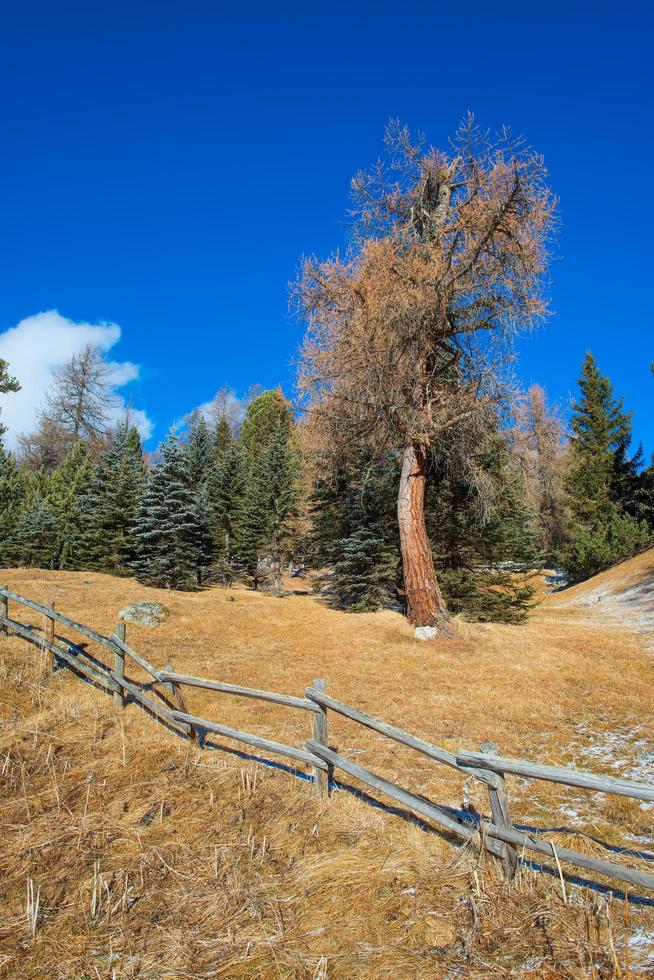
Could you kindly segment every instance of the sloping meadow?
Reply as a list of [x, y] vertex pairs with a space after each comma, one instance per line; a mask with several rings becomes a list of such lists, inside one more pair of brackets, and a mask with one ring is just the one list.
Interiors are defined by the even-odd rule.
[[[200, 749], [158, 725], [133, 703], [120, 712], [109, 697], [63, 668], [51, 674], [45, 655], [16, 638], [0, 638], [1, 715], [0, 742], [0, 975], [8, 977], [356, 977], [619, 976], [651, 966], [653, 911], [634, 894], [629, 905], [599, 887], [522, 867], [513, 883], [504, 883], [498, 863], [366, 798], [349, 779], [326, 800], [317, 800], [307, 773], [255, 761], [235, 745], [216, 739], [217, 748]], [[170, 595], [104, 576], [21, 571], [5, 573], [11, 588], [40, 601], [56, 598], [57, 608], [104, 633], [111, 632], [118, 609], [139, 598], [164, 600], [171, 617], [156, 630], [128, 625], [130, 643], [156, 665], [299, 695], [314, 677], [326, 677], [331, 693], [454, 750], [494, 738], [506, 754], [595, 768], [610, 775], [605, 757], [588, 751], [607, 732], [638, 732], [620, 745], [620, 759], [638, 759], [652, 747], [651, 716], [645, 714], [644, 656], [636, 641], [558, 621], [556, 611], [543, 607], [526, 627], [461, 626], [458, 640], [442, 645], [417, 644], [396, 614], [354, 616], [330, 611], [308, 596], [277, 600], [241, 591]], [[509, 780], [514, 822], [551, 830], [548, 840], [607, 857], [606, 845], [651, 848], [652, 812], [630, 799], [595, 797], [521, 780]], [[488, 812], [484, 788], [336, 717], [329, 735], [341, 752], [442, 804]], [[202, 691], [191, 691], [192, 710], [220, 722], [299, 745], [310, 735], [304, 714]]]

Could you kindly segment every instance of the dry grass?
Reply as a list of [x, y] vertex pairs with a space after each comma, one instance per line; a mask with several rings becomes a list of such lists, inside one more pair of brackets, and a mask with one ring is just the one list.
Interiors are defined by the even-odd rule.
[[[623, 903], [566, 882], [565, 903], [558, 878], [523, 870], [510, 889], [498, 878], [494, 863], [342, 790], [325, 802], [314, 800], [309, 782], [226, 751], [201, 751], [160, 727], [133, 705], [118, 713], [109, 698], [63, 669], [50, 676], [42, 655], [16, 638], [0, 640], [1, 718], [0, 977], [581, 977], [618, 975], [644, 967], [654, 926], [653, 911], [633, 904], [625, 923]], [[560, 607], [560, 596], [548, 597], [525, 627], [461, 624], [456, 641], [421, 645], [396, 613], [354, 616], [331, 611], [310, 596], [294, 595], [280, 601], [242, 590], [173, 595], [104, 576], [22, 570], [2, 573], [12, 589], [44, 602], [54, 597], [60, 610], [101, 632], [109, 632], [122, 605], [143, 597], [163, 600], [171, 617], [157, 630], [128, 625], [128, 641], [158, 666], [171, 661], [177, 670], [297, 694], [315, 677], [326, 677], [330, 693], [451, 749], [497, 740], [504, 752], [614, 773], [637, 772], [652, 751], [651, 659], [640, 636], [602, 627], [587, 611]], [[514, 820], [556, 830], [549, 839], [605, 855], [602, 843], [651, 847], [652, 813], [629, 801], [512, 779], [510, 791]], [[488, 809], [483, 792], [429, 761], [347, 721], [331, 716], [330, 742], [360, 762], [439, 802]], [[306, 714], [197, 690], [187, 692], [190, 711], [229, 725], [300, 745], [310, 732]]]

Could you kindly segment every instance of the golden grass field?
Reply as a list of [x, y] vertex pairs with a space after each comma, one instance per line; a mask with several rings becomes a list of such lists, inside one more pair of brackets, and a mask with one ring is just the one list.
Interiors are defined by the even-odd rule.
[[[563, 895], [559, 877], [523, 868], [511, 886], [502, 881], [495, 863], [347, 790], [337, 788], [328, 800], [316, 800], [309, 782], [279, 767], [262, 765], [234, 742], [203, 751], [159, 726], [134, 704], [119, 712], [109, 697], [64, 669], [49, 673], [44, 655], [19, 639], [0, 637], [0, 827], [0, 976], [70, 978], [185, 977], [381, 978], [386, 977], [589, 977], [654, 975], [654, 894], [632, 894], [628, 903], [567, 878]], [[58, 610], [102, 633], [111, 632], [120, 608], [137, 599], [158, 598], [171, 612], [165, 624], [153, 629], [128, 624], [128, 642], [155, 665], [236, 683], [300, 695], [313, 678], [326, 677], [329, 694], [452, 750], [495, 740], [505, 754], [654, 781], [653, 643], [628, 617], [583, 600], [594, 589], [614, 590], [654, 581], [654, 553], [650, 552], [578, 588], [547, 596], [524, 626], [459, 623], [456, 640], [421, 644], [400, 615], [387, 611], [362, 616], [335, 612], [309, 594], [276, 599], [242, 589], [173, 594], [98, 574], [6, 569], [1, 575], [11, 589], [39, 601], [55, 600]], [[635, 801], [509, 778], [513, 822], [548, 830], [553, 842], [610, 858], [603, 844], [653, 850], [653, 811]], [[359, 763], [439, 803], [489, 812], [484, 789], [416, 754], [330, 712], [330, 743]], [[185, 691], [189, 711], [233, 727], [299, 745], [311, 734], [307, 713], [200, 690]], [[12, 603], [12, 616], [38, 624], [39, 615]]]

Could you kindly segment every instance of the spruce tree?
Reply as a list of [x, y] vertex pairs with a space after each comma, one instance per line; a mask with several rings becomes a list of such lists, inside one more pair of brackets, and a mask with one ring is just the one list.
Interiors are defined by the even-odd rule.
[[194, 421], [190, 430], [186, 450], [188, 456], [189, 472], [192, 483], [198, 489], [206, 483], [212, 462], [215, 440], [204, 417], [200, 415], [198, 419]]
[[580, 398], [574, 403], [571, 421], [570, 464], [567, 485], [569, 504], [573, 519], [568, 540], [561, 552], [561, 562], [571, 581], [580, 581], [648, 546], [652, 539], [646, 523], [640, 517], [638, 486], [641, 480], [642, 454], [640, 450], [633, 456], [628, 455], [632, 433], [630, 413], [625, 412], [622, 400], [615, 397], [609, 378], [602, 375], [592, 354], [587, 353], [579, 380]]
[[28, 492], [28, 479], [26, 475], [18, 466], [12, 454], [6, 453], [0, 436], [0, 565], [7, 565], [8, 559], [7, 551], [8, 544], [21, 511], [25, 504]]
[[458, 458], [453, 453], [447, 466], [439, 456], [432, 460], [433, 480], [426, 504], [428, 527], [435, 565], [439, 571], [443, 589], [449, 608], [471, 620], [517, 622], [523, 621], [534, 602], [535, 590], [530, 580], [534, 569], [540, 567], [541, 558], [535, 544], [535, 515], [525, 503], [525, 488], [520, 474], [512, 464], [503, 433], [491, 430], [469, 435], [466, 446], [467, 457], [474, 457], [474, 479], [469, 470], [471, 459]]
[[223, 412], [216, 426], [214, 437], [214, 460], [215, 464], [219, 463], [225, 454], [234, 445], [234, 439], [231, 426], [225, 414]]
[[214, 569], [224, 584], [230, 584], [235, 574], [234, 555], [238, 552], [239, 538], [242, 525], [244, 490], [244, 470], [240, 450], [232, 443], [228, 444], [216, 459], [208, 477], [207, 497]]
[[11, 563], [25, 567], [48, 568], [54, 567], [58, 556], [61, 532], [49, 503], [41, 494], [37, 494], [29, 505], [21, 514], [13, 530], [8, 546], [8, 555]]
[[297, 517], [300, 494], [300, 463], [297, 451], [291, 446], [288, 433], [281, 426], [274, 435], [263, 458], [259, 478], [262, 501], [266, 518], [266, 525], [263, 544], [270, 557], [273, 567], [272, 593], [279, 597], [281, 588], [281, 563], [292, 554], [293, 531]]
[[396, 549], [386, 543], [383, 538], [375, 533], [373, 528], [363, 524], [348, 537], [338, 542], [340, 556], [334, 567], [334, 586], [332, 603], [353, 612], [375, 611], [391, 599], [396, 578], [399, 561]]
[[175, 432], [160, 446], [160, 458], [151, 475], [140, 501], [133, 530], [136, 544], [136, 557], [133, 564], [137, 578], [146, 584], [173, 589], [194, 589], [201, 583], [203, 570], [209, 561], [209, 532], [207, 515], [192, 482], [188, 457], [179, 443]]
[[310, 556], [313, 563], [328, 570], [319, 579], [321, 585], [328, 588], [329, 602], [336, 607], [353, 611], [372, 611], [396, 598], [399, 567], [399, 543], [395, 515], [398, 472], [397, 463], [391, 456], [376, 458], [365, 445], [354, 451], [349, 459], [341, 458], [323, 470], [310, 501], [311, 530], [310, 537]]
[[118, 575], [131, 575], [135, 551], [135, 543], [132, 530], [140, 497], [145, 486], [145, 471], [140, 437], [136, 428], [130, 424], [128, 418], [123, 418], [113, 430], [109, 447], [102, 455], [86, 491], [80, 502], [80, 529], [75, 543], [79, 566]]
[[82, 513], [81, 501], [91, 482], [93, 471], [93, 467], [85, 444], [79, 441], [70, 451], [50, 479], [47, 487], [46, 498], [53, 514], [58, 532], [58, 541], [52, 564], [53, 568], [79, 568], [80, 558], [76, 546], [82, 521]]
[[[285, 510], [286, 491], [282, 490], [281, 484], [290, 477], [291, 470], [293, 417], [290, 405], [279, 389], [264, 392], [253, 400], [248, 407], [238, 441], [243, 477], [243, 491], [240, 509], [238, 539], [235, 543], [234, 556], [244, 575], [257, 588], [260, 580], [259, 563], [264, 556], [270, 556], [276, 568], [282, 532], [277, 508]], [[278, 575], [274, 574], [274, 587], [278, 589]]]

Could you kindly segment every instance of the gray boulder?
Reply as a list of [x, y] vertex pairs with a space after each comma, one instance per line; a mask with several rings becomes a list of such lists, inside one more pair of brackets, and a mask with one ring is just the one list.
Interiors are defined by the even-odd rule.
[[168, 611], [160, 602], [144, 600], [130, 604], [122, 609], [119, 613], [119, 619], [128, 622], [132, 622], [142, 625], [152, 627], [160, 625], [168, 616]]

